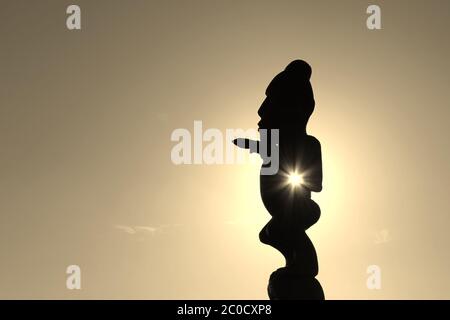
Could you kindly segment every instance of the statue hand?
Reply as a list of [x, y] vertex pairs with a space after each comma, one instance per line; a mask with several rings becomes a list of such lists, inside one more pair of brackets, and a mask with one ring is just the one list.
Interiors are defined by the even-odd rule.
[[249, 149], [250, 153], [259, 153], [259, 141], [246, 138], [238, 138], [231, 141], [237, 146], [244, 149]]

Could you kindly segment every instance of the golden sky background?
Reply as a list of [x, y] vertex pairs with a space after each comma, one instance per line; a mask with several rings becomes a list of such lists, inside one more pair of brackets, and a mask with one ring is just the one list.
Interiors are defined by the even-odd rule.
[[[177, 128], [193, 129], [193, 120], [202, 120], [204, 128], [256, 128], [258, 109], [269, 81], [292, 60], [302, 58], [312, 65], [316, 108], [307, 130], [321, 141], [324, 167], [323, 192], [312, 196], [322, 209], [321, 219], [308, 232], [319, 254], [319, 278], [327, 299], [450, 299], [449, 200], [449, 55], [450, 1], [202, 1], [39, 1], [1, 0], [0, 17], [0, 298], [126, 299], [266, 299], [267, 280], [271, 272], [284, 264], [281, 253], [259, 242], [258, 233], [270, 217], [259, 197], [258, 165], [175, 166], [170, 159], [170, 133]], [[74, 2], [81, 7], [82, 31], [66, 30], [66, 7]], [[382, 30], [369, 31], [366, 27], [366, 7], [371, 4], [381, 5]], [[66, 266], [78, 264], [82, 271], [82, 290], [66, 290]], [[382, 290], [366, 289], [366, 267], [379, 264], [382, 274]]]

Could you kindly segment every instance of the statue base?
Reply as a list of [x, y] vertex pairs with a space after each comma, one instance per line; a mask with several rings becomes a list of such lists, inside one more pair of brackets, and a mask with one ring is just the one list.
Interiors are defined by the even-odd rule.
[[294, 270], [292, 270], [288, 267], [283, 267], [272, 273], [269, 280], [268, 289], [268, 295], [271, 300], [323, 300], [325, 299], [323, 290], [318, 280], [311, 276], [307, 276], [300, 274]]

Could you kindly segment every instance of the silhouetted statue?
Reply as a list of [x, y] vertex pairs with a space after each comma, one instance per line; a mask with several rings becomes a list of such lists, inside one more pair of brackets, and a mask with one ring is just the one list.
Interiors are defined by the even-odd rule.
[[[312, 70], [308, 63], [301, 60], [295, 60], [273, 79], [266, 90], [266, 98], [257, 112], [261, 118], [258, 124], [259, 128], [268, 130], [279, 129], [279, 168], [278, 173], [271, 175], [260, 175], [260, 191], [263, 203], [273, 218], [260, 232], [260, 241], [281, 251], [286, 260], [286, 266], [274, 271], [269, 279], [268, 292], [270, 299], [324, 299], [324, 295], [321, 285], [315, 278], [318, 273], [318, 264], [316, 252], [313, 245], [305, 231], [311, 226], [316, 223], [320, 216], [320, 208], [311, 198], [311, 191], [320, 192], [322, 188], [322, 172], [321, 149], [319, 141], [306, 133], [307, 123], [314, 109], [315, 103], [310, 80]], [[249, 139], [235, 139], [234, 143], [241, 147], [249, 148]], [[258, 146], [264, 142], [261, 134], [261, 141]], [[267, 138], [270, 145], [270, 133]]]

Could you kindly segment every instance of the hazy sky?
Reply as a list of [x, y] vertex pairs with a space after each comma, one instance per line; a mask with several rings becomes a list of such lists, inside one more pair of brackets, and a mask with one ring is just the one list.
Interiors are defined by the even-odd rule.
[[[283, 264], [281, 253], [259, 242], [258, 233], [270, 217], [259, 198], [258, 165], [174, 165], [170, 159], [172, 131], [177, 128], [193, 129], [193, 120], [202, 120], [204, 128], [256, 128], [258, 109], [269, 81], [293, 59], [303, 58], [312, 65], [316, 108], [307, 130], [321, 141], [324, 167], [323, 192], [312, 196], [322, 209], [321, 219], [308, 232], [318, 251], [320, 270], [318, 277], [328, 299], [450, 298], [449, 167], [449, 55], [450, 1], [235, 1], [231, 0], [155, 1], [33, 1], [1, 0], [0, 19], [0, 298], [265, 299], [268, 275]], [[82, 31], [66, 30], [66, 7], [74, 2], [81, 7]], [[73, 264], [82, 267], [82, 290], [66, 290], [66, 266]], [[366, 27], [366, 7], [371, 4], [381, 5], [382, 30], [369, 31]], [[376, 264], [382, 271], [382, 290], [366, 289], [366, 267]]]

